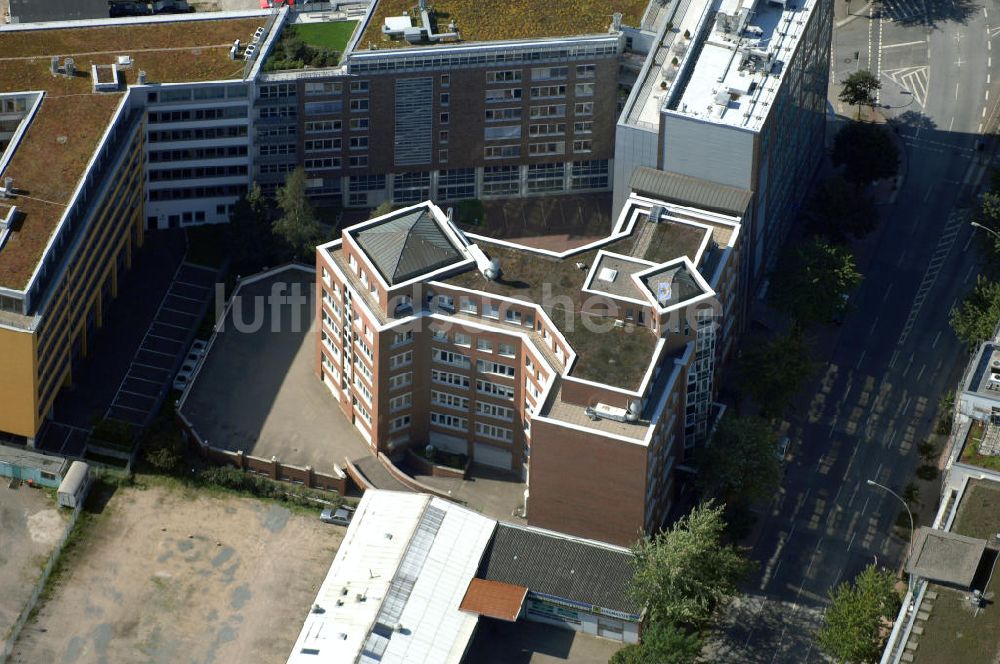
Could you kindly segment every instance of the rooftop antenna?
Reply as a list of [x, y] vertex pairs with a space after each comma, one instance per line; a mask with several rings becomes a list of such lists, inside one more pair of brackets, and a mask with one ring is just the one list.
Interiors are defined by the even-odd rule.
[[50, 73], [54, 76], [59, 75], [59, 56], [52, 56], [50, 63]]
[[66, 76], [72, 78], [75, 74], [75, 62], [73, 58], [67, 57], [64, 62], [64, 71]]
[[617, 32], [621, 31], [622, 23], [623, 16], [621, 12], [613, 12], [612, 17], [611, 32]]

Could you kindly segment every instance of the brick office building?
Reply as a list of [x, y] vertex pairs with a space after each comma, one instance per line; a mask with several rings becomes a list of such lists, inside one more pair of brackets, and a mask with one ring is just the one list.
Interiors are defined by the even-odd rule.
[[558, 254], [462, 232], [439, 208], [427, 201], [342, 230], [341, 238], [317, 249], [318, 313], [321, 320], [316, 371], [373, 451], [393, 456], [431, 444], [440, 450], [469, 455], [475, 462], [519, 474], [529, 487], [528, 523], [612, 542], [630, 543], [640, 531], [655, 529], [664, 521], [673, 493], [673, 469], [708, 424], [715, 366], [729, 350], [740, 256], [740, 225], [737, 217], [633, 196], [606, 238]]

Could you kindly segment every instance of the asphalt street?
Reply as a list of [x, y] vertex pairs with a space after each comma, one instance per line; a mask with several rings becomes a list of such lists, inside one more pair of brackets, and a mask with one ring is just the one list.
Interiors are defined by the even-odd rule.
[[[976, 270], [968, 216], [977, 185], [986, 170], [985, 151], [976, 151], [981, 132], [996, 129], [998, 91], [992, 73], [991, 43], [1000, 27], [1000, 2], [889, 0], [857, 9], [860, 16], [840, 23], [834, 34], [832, 81], [841, 81], [850, 71], [867, 68], [878, 74], [883, 86], [879, 101], [898, 129], [905, 147], [906, 175], [894, 203], [881, 206], [881, 226], [860, 251], [865, 281], [852, 298], [853, 310], [840, 328], [817, 333], [817, 353], [823, 364], [785, 426], [794, 443], [782, 489], [763, 518], [751, 555], [760, 566], [747, 590], [730, 612], [716, 662], [801, 663], [823, 661], [813, 642], [829, 589], [873, 562], [897, 570], [906, 554], [907, 540], [891, 533], [902, 506], [895, 498], [865, 485], [870, 478], [899, 492], [912, 480], [920, 459], [916, 447], [932, 433], [939, 397], [954, 385], [967, 357], [948, 325], [948, 313], [974, 283]], [[930, 523], [937, 505], [920, 506], [919, 522]], [[836, 107], [838, 115], [853, 116], [852, 108]]]

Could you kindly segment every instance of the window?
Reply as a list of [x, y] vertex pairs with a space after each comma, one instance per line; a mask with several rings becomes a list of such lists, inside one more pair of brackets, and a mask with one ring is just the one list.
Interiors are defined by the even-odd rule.
[[328, 120], [324, 121], [310, 121], [305, 123], [304, 126], [305, 133], [309, 134], [316, 133], [322, 133], [338, 131], [342, 130], [342, 123], [338, 120]]
[[523, 88], [500, 88], [498, 89], [487, 89], [485, 97], [486, 102], [490, 103], [519, 100], [523, 98]]
[[573, 149], [574, 153], [586, 153], [591, 152], [592, 148], [592, 142], [589, 138], [584, 140], [575, 140], [573, 143]]
[[520, 193], [520, 168], [516, 166], [488, 166], [483, 168], [483, 196], [516, 195]]
[[476, 387], [478, 392], [502, 399], [513, 400], [514, 396], [514, 388], [510, 386], [495, 383], [483, 380], [476, 380]]
[[477, 350], [483, 352], [492, 352], [493, 349], [492, 342], [486, 339], [481, 338], [477, 340]]
[[408, 330], [404, 332], [398, 332], [394, 334], [393, 345], [394, 347], [409, 343], [413, 340], [413, 334], [412, 330]]
[[561, 141], [552, 141], [554, 142], [534, 143], [529, 144], [529, 154], [533, 156], [550, 155], [554, 155], [563, 154], [565, 151], [565, 142]]
[[449, 140], [449, 130], [439, 130], [439, 142], [443, 144], [447, 144]]
[[[500, 343], [499, 346], [498, 351], [500, 355], [508, 357], [515, 357], [515, 349], [514, 345], [504, 343]], [[530, 367], [530, 360], [529, 365]]]
[[351, 150], [363, 150], [368, 149], [369, 145], [369, 141], [367, 136], [356, 136], [350, 138], [350, 142], [349, 144]]
[[458, 353], [437, 348], [432, 348], [432, 361], [455, 366], [461, 368], [469, 368], [471, 365], [470, 359], [466, 356]]
[[477, 371], [481, 373], [487, 373], [509, 377], [513, 377], [515, 374], [515, 367], [487, 360], [477, 360]]
[[442, 74], [440, 77], [440, 86], [446, 88], [450, 86], [450, 74]]
[[362, 168], [368, 166], [368, 155], [362, 155], [360, 156], [350, 156], [349, 161], [349, 166], [352, 168]]
[[592, 133], [593, 129], [593, 121], [583, 121], [579, 122], [574, 122], [574, 132], [577, 134], [588, 134]]
[[350, 85], [350, 91], [353, 93], [365, 93], [369, 92], [369, 81], [352, 81]]
[[575, 86], [575, 96], [594, 96], [594, 83], [589, 82], [587, 83], [577, 83]]
[[477, 314], [477, 307], [475, 302], [467, 298], [463, 298], [460, 303], [460, 310], [465, 313]]
[[362, 362], [361, 362], [359, 358], [355, 357], [354, 366], [370, 383], [373, 377], [372, 371]]
[[[366, 403], [370, 405], [372, 402], [372, 393], [362, 381], [359, 375], [355, 373], [354, 380], [354, 384]], [[367, 379], [371, 380], [370, 374]]]
[[390, 369], [393, 369], [411, 364], [412, 362], [412, 351], [406, 351], [406, 352], [392, 356], [390, 359]]
[[532, 106], [530, 109], [530, 117], [534, 119], [537, 118], [548, 118], [565, 117], [566, 111], [566, 104], [556, 104], [558, 105], [538, 106]]
[[540, 136], [555, 136], [565, 134], [566, 127], [566, 123], [548, 123], [544, 124], [533, 124], [529, 125], [529, 135], [533, 137]]
[[424, 200], [430, 199], [430, 173], [426, 172], [421, 173], [406, 173], [398, 174], [393, 176], [393, 201], [399, 203], [412, 203]]
[[439, 105], [444, 106], [448, 106], [449, 104], [450, 97], [449, 93], [441, 93], [439, 96]]
[[411, 422], [411, 415], [403, 415], [405, 416], [398, 417], [392, 420], [390, 424], [390, 431], [397, 431], [409, 427]]
[[410, 385], [412, 382], [412, 372], [406, 372], [390, 376], [389, 381], [389, 389], [392, 390], [401, 388]]
[[553, 164], [529, 164], [527, 171], [527, 186], [529, 192], [534, 193], [561, 191], [564, 187], [564, 164], [560, 163]]
[[354, 118], [350, 120], [350, 131], [361, 131], [369, 129], [369, 118]]
[[310, 96], [326, 95], [341, 94], [343, 85], [339, 82], [306, 82], [304, 87], [305, 95]]
[[390, 399], [389, 404], [390, 412], [395, 412], [410, 407], [412, 404], [412, 392], [408, 392]]
[[512, 309], [507, 309], [505, 312], [505, 318], [506, 322], [520, 325], [521, 321], [521, 314], [519, 311]]
[[442, 309], [453, 312], [454, 310], [454, 298], [449, 295], [437, 295], [437, 306]]
[[486, 402], [478, 401], [476, 404], [476, 414], [482, 416], [503, 420], [512, 421], [513, 417], [513, 409]]
[[469, 403], [469, 398], [447, 393], [432, 390], [431, 399], [432, 404], [446, 407], [458, 410], [468, 411]]
[[574, 111], [576, 116], [588, 116], [593, 114], [593, 102], [583, 102], [581, 103], [576, 103]]
[[441, 427], [462, 431], [468, 431], [467, 420], [468, 419], [444, 413], [430, 412], [430, 419], [431, 423]]
[[447, 125], [449, 122], [449, 115], [447, 112], [443, 112], [439, 114], [439, 124], [443, 125]]
[[490, 159], [511, 158], [520, 156], [520, 145], [507, 145], [503, 146], [487, 146], [484, 148], [485, 158]]
[[592, 160], [590, 161], [577, 161], [572, 163], [571, 172], [571, 189], [576, 190], [599, 189], [606, 189], [609, 185], [609, 164], [607, 160]]
[[576, 77], [579, 79], [590, 78], [594, 78], [596, 74], [596, 65], [592, 64], [576, 65]]
[[556, 98], [565, 97], [566, 93], [566, 85], [553, 85], [551, 86], [537, 86], [531, 88], [531, 97], [534, 99]]
[[471, 345], [471, 338], [467, 334], [456, 332], [454, 336], [454, 341], [455, 345], [470, 347]]
[[438, 149], [438, 161], [441, 163], [447, 163], [448, 161], [449, 153], [448, 149]]
[[[304, 112], [306, 116], [319, 115], [328, 115], [341, 113], [343, 105], [341, 100], [332, 100], [334, 101], [314, 102], [306, 102], [304, 105]], [[290, 117], [295, 117], [293, 112]], [[264, 109], [262, 107], [262, 118]]]
[[511, 442], [513, 437], [510, 429], [505, 428], [486, 423], [476, 422], [476, 431], [477, 435], [487, 438], [507, 442]]
[[432, 369], [431, 375], [432, 381], [452, 386], [466, 389], [470, 387], [470, 380], [468, 376]]
[[492, 71], [486, 73], [486, 81], [489, 85], [491, 83], [510, 82], [518, 82], [522, 80], [522, 70], [502, 70], [500, 71]]
[[341, 165], [341, 160], [338, 158], [322, 158], [318, 159], [304, 159], [304, 169], [307, 171], [321, 170], [338, 169]]
[[507, 125], [505, 126], [487, 126], [484, 130], [484, 136], [485, 140], [512, 140], [521, 139], [521, 125]]
[[350, 102], [350, 110], [353, 114], [353, 112], [363, 112], [369, 110], [369, 101], [366, 97], [361, 99], [352, 99]]
[[520, 120], [522, 116], [522, 108], [517, 107], [515, 108], [509, 108], [487, 109], [485, 112], [485, 118], [486, 122], [498, 122], [505, 121]]
[[550, 67], [532, 68], [532, 80], [538, 81], [541, 80], [555, 80], [568, 78], [568, 67], [563, 66], [561, 67]]
[[314, 152], [334, 150], [339, 150], [341, 147], [341, 139], [337, 138], [338, 139], [316, 139], [304, 141], [304, 148], [305, 152]]

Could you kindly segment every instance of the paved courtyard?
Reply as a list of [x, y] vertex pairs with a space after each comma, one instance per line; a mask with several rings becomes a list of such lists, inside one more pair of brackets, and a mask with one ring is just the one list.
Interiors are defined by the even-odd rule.
[[[241, 288], [239, 306], [232, 309], [240, 318], [229, 317], [215, 340], [182, 405], [182, 411], [202, 437], [212, 446], [268, 459], [276, 456], [282, 463], [311, 467], [324, 473], [347, 457], [353, 459], [371, 454], [355, 428], [343, 415], [330, 393], [313, 371], [316, 354], [316, 320], [311, 298], [314, 286], [313, 273], [298, 270], [288, 270]], [[283, 294], [271, 297], [272, 289], [290, 292], [295, 285], [310, 301], [297, 304], [282, 303]], [[259, 314], [254, 325], [255, 308]]]
[[4, 647], [4, 641], [30, 597], [33, 588], [40, 576], [45, 563], [61, 537], [68, 522], [68, 514], [60, 511], [54, 500], [47, 492], [22, 485], [19, 489], [10, 489], [5, 478], [0, 487], [0, 653]]

